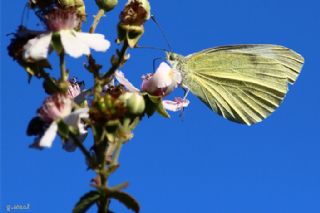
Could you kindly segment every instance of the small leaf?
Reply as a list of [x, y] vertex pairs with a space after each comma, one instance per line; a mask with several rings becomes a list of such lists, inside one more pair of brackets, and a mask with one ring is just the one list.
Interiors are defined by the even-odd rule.
[[116, 191], [111, 191], [109, 195], [110, 198], [118, 200], [120, 202], [125, 205], [128, 209], [132, 210], [136, 213], [139, 213], [140, 211], [140, 207], [138, 202], [130, 195], [124, 192]]
[[159, 96], [155, 96], [148, 94], [148, 97], [150, 100], [151, 101], [155, 104], [157, 104], [161, 102], [161, 97]]
[[91, 191], [82, 196], [78, 202], [75, 206], [72, 212], [73, 213], [83, 213], [87, 211], [94, 203], [98, 201], [100, 197], [100, 193], [96, 191]]
[[147, 94], [144, 94], [145, 103], [146, 107], [145, 108], [145, 113], [149, 116], [147, 117], [151, 117], [157, 109], [155, 102], [158, 102], [158, 97], [154, 96], [152, 96], [146, 93]]
[[165, 117], [166, 118], [170, 118], [170, 116], [163, 106], [162, 102], [162, 98], [159, 96], [153, 96], [149, 94], [148, 93], [145, 97], [146, 107], [146, 112], [149, 117], [156, 111], [161, 115]]
[[170, 118], [170, 116], [166, 110], [165, 109], [161, 101], [157, 106], [157, 111], [158, 113], [166, 118]]

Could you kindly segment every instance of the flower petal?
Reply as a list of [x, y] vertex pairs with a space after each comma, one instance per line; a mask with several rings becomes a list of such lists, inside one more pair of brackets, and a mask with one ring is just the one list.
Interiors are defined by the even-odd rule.
[[73, 127], [78, 129], [80, 134], [83, 134], [87, 133], [87, 130], [86, 130], [84, 125], [81, 120], [83, 118], [89, 118], [89, 108], [80, 108], [71, 113], [66, 117], [63, 120], [66, 124]]
[[106, 40], [103, 34], [94, 34], [79, 32], [75, 32], [76, 37], [78, 38], [88, 45], [88, 46], [96, 51], [104, 52], [109, 49], [110, 45], [110, 41]]
[[124, 73], [118, 70], [115, 73], [115, 77], [118, 82], [123, 85], [129, 90], [127, 91], [134, 92], [140, 92], [140, 90], [138, 89], [129, 82], [129, 80], [125, 78]]
[[162, 62], [159, 66], [154, 74], [150, 80], [153, 80], [153, 84], [158, 88], [162, 88], [167, 87], [171, 85], [173, 81], [173, 72], [172, 68], [167, 64], [168, 63]]
[[174, 101], [168, 100], [163, 100], [162, 103], [165, 109], [171, 111], [175, 112], [179, 111], [188, 106], [190, 102], [188, 101], [190, 100], [179, 98], [175, 98]]
[[89, 45], [86, 43], [85, 43], [78, 37], [76, 32], [69, 30], [61, 30], [60, 32], [60, 36], [63, 47], [66, 53], [71, 56], [75, 58], [77, 58], [85, 54], [85, 55], [89, 55], [90, 53]]
[[24, 59], [28, 60], [29, 59], [38, 60], [42, 60], [47, 58], [51, 41], [52, 37], [52, 33], [44, 33], [34, 38], [29, 40], [23, 47], [24, 51], [23, 55]]
[[51, 124], [45, 132], [43, 136], [40, 138], [39, 145], [41, 147], [45, 147], [50, 148], [52, 145], [57, 133], [58, 127], [57, 123], [56, 122], [52, 122]]

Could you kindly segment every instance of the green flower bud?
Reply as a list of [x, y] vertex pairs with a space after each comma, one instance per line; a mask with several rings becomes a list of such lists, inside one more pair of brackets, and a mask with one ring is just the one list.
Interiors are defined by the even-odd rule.
[[127, 92], [125, 93], [118, 98], [124, 103], [124, 107], [127, 109], [130, 114], [138, 115], [143, 113], [145, 108], [145, 103], [144, 99], [139, 93], [135, 92]]
[[107, 11], [111, 11], [118, 3], [118, 0], [96, 0], [96, 4], [100, 7], [98, 8], [105, 10], [107, 13]]

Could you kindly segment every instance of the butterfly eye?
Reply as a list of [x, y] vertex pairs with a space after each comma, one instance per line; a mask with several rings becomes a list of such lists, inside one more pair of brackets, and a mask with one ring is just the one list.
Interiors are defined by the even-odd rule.
[[176, 58], [174, 54], [170, 54], [169, 56], [169, 60], [173, 61], [173, 60], [177, 59]]

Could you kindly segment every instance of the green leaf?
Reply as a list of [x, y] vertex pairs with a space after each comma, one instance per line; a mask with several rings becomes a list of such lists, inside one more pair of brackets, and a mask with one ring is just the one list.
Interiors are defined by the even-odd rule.
[[116, 191], [111, 191], [109, 195], [110, 198], [118, 200], [120, 202], [125, 205], [128, 209], [132, 210], [136, 213], [139, 213], [140, 211], [140, 206], [138, 202], [130, 195], [124, 192]]
[[164, 108], [162, 102], [162, 98], [159, 96], [153, 96], [149, 94], [148, 93], [145, 97], [146, 107], [146, 112], [149, 117], [156, 111], [161, 115], [166, 118], [170, 118], [170, 115], [168, 113]]
[[166, 118], [170, 118], [170, 116], [166, 110], [165, 109], [161, 101], [160, 103], [158, 103], [157, 107], [157, 111], [158, 113]]
[[82, 196], [78, 202], [75, 206], [72, 212], [73, 213], [83, 213], [87, 211], [92, 205], [98, 201], [100, 197], [100, 193], [96, 191], [91, 191]]
[[145, 101], [146, 106], [145, 108], [145, 112], [149, 118], [150, 117], [154, 114], [154, 112], [158, 111], [157, 110], [157, 103], [159, 103], [159, 97], [157, 96], [152, 96], [147, 93], [143, 94]]

